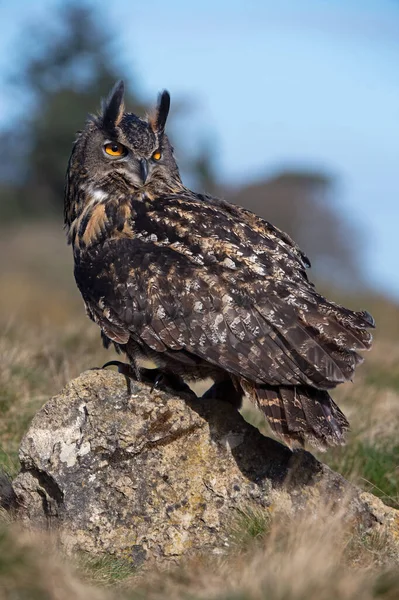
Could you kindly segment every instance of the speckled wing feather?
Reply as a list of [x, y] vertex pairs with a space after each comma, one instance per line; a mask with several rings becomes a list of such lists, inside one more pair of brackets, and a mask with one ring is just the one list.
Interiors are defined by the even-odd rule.
[[282, 385], [310, 385], [326, 390], [350, 378], [361, 359], [357, 352], [370, 347], [371, 337], [366, 328], [374, 325], [368, 313], [356, 313], [327, 301], [315, 291], [304, 271], [309, 262], [289, 237], [251, 213], [220, 201], [188, 193], [157, 198], [147, 201], [131, 198], [131, 236], [111, 235], [103, 244], [93, 245], [75, 259], [75, 276], [91, 316], [99, 323], [107, 337], [120, 344], [131, 340], [156, 352], [179, 359], [188, 353], [257, 384]]

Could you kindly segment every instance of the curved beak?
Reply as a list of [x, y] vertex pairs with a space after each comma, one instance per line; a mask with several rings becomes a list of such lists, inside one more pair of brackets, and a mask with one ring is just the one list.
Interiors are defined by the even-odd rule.
[[148, 176], [148, 162], [147, 160], [143, 158], [144, 159], [140, 159], [140, 176], [143, 184], [145, 184], [146, 181]]

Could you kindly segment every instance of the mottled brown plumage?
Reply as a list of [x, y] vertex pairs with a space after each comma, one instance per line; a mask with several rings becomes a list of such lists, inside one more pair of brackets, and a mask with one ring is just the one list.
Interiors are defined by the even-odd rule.
[[[226, 398], [238, 405], [244, 391], [265, 414], [272, 429], [290, 445], [302, 445], [307, 441], [320, 448], [343, 443], [348, 422], [326, 391], [352, 378], [355, 368], [362, 360], [357, 352], [371, 348], [371, 336], [367, 330], [375, 324], [367, 312], [354, 312], [328, 301], [317, 292], [306, 276], [309, 260], [288, 236], [249, 211], [216, 198], [195, 193], [184, 187], [164, 129], [169, 107], [169, 96], [165, 91], [161, 96], [156, 113], [146, 121], [123, 111], [123, 86], [121, 82], [114, 88], [99, 117], [91, 119], [75, 143], [68, 168], [65, 198], [65, 221], [75, 260], [75, 277], [85, 302], [88, 314], [101, 328], [105, 344], [114, 343], [119, 350], [125, 352], [138, 377], [141, 371], [137, 362], [142, 356], [152, 358], [164, 373], [192, 380], [212, 377], [216, 383], [206, 395]], [[109, 156], [106, 149], [112, 142], [114, 150], [123, 154]]]

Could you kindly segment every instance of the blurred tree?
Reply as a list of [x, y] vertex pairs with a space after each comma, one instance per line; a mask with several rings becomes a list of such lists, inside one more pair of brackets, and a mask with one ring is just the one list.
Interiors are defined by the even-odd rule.
[[[26, 53], [18, 72], [14, 74], [12, 85], [19, 92], [23, 91], [29, 109], [19, 114], [18, 126], [1, 131], [2, 138], [8, 140], [7, 156], [0, 168], [0, 215], [3, 219], [30, 215], [39, 217], [53, 213], [61, 215], [65, 171], [75, 133], [82, 126], [85, 115], [99, 108], [99, 100], [107, 94], [117, 80], [121, 78], [120, 66], [115, 65], [111, 57], [115, 55], [114, 37], [108, 25], [106, 30], [102, 20], [96, 18], [95, 13], [84, 3], [73, 2], [62, 6], [49, 27], [31, 28], [34, 33], [24, 37], [22, 47]], [[203, 187], [203, 179], [210, 180], [207, 158], [203, 150], [184, 166], [197, 186]], [[135, 92], [130, 79], [126, 102], [130, 110], [142, 115], [147, 108]], [[175, 102], [173, 113], [178, 113], [179, 103]], [[173, 114], [171, 120], [173, 136]]]
[[321, 173], [286, 171], [268, 179], [229, 192], [228, 196], [231, 201], [241, 205], [258, 214], [290, 235], [308, 255], [312, 263], [312, 276], [327, 283], [344, 285], [352, 287], [360, 282], [359, 275], [360, 271], [358, 261], [360, 245], [358, 231], [341, 217], [334, 207], [333, 196], [334, 188], [332, 179]]
[[[2, 136], [12, 141], [8, 153], [8, 159], [0, 174], [2, 182], [1, 204], [2, 214], [10, 216], [21, 213], [41, 216], [50, 212], [59, 212], [62, 204], [64, 175], [75, 132], [82, 126], [82, 118], [99, 105], [99, 100], [112, 86], [118, 78], [117, 68], [111, 63], [109, 48], [111, 39], [95, 21], [87, 6], [75, 4], [61, 8], [56, 20], [47, 28], [32, 28], [35, 33], [24, 36], [23, 49], [37, 51], [34, 56], [27, 55], [13, 78], [13, 84], [20, 91], [21, 86], [30, 108], [19, 115], [18, 127], [9, 132], [3, 131]], [[143, 106], [135, 96], [130, 96], [129, 102], [132, 109], [142, 110]], [[40, 43], [36, 36], [40, 34]]]
[[[86, 2], [71, 1], [60, 5], [58, 11], [43, 25], [30, 28], [15, 45], [22, 53], [22, 60], [16, 60], [17, 71], [9, 88], [18, 110], [18, 117], [0, 132], [8, 147], [0, 164], [0, 219], [56, 214], [61, 220], [63, 195], [64, 175], [75, 132], [83, 125], [84, 116], [99, 107], [99, 99], [104, 96], [121, 76], [121, 66], [114, 62], [113, 57], [123, 55], [115, 42], [118, 38], [112, 31], [103, 13], [92, 10]], [[258, 213], [290, 234], [309, 255], [313, 262], [315, 276], [330, 283], [353, 284], [359, 271], [357, 261], [360, 254], [359, 236], [334, 208], [332, 201], [332, 180], [321, 173], [284, 172], [272, 178], [231, 191], [222, 190], [217, 177], [217, 154], [214, 138], [205, 137], [189, 147], [184, 130], [178, 140], [177, 155], [187, 182], [198, 191], [219, 194]], [[193, 107], [191, 102], [181, 103], [174, 101], [168, 131], [177, 132], [179, 121], [173, 119]], [[145, 107], [129, 77], [130, 91], [127, 95], [127, 102], [130, 110], [143, 114]]]

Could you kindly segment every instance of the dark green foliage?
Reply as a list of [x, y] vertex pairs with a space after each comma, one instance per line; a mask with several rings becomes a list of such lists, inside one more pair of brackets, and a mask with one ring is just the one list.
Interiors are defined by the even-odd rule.
[[331, 451], [327, 456], [327, 462], [332, 469], [337, 470], [346, 478], [354, 479], [366, 490], [381, 498], [387, 504], [399, 509], [399, 446], [396, 440], [384, 441], [381, 445], [375, 444], [371, 445], [361, 440], [356, 440], [345, 447]]
[[231, 538], [235, 546], [242, 550], [248, 548], [255, 542], [262, 541], [269, 534], [271, 523], [271, 514], [267, 509], [253, 508], [254, 509], [248, 508], [244, 510], [238, 510], [236, 518], [232, 526]]
[[122, 581], [134, 573], [134, 569], [131, 563], [114, 557], [110, 555], [105, 555], [102, 557], [96, 557], [82, 554], [77, 558], [78, 569], [85, 577], [93, 583], [104, 585], [108, 585]]
[[1, 444], [0, 447], [0, 473], [4, 472], [11, 477], [14, 477], [18, 474], [20, 467], [17, 450], [12, 450], [6, 451]]

